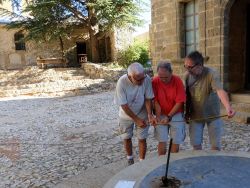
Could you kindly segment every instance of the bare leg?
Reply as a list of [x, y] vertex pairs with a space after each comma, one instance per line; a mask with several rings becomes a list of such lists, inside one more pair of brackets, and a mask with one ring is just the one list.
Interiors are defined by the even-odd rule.
[[178, 153], [179, 151], [179, 144], [172, 144], [171, 153]]
[[193, 148], [193, 150], [202, 150], [202, 146], [200, 145], [194, 145]]
[[158, 145], [158, 155], [160, 156], [161, 155], [165, 155], [166, 153], [166, 142], [159, 142]]
[[124, 139], [124, 147], [127, 154], [127, 156], [132, 156], [133, 152], [132, 151], [132, 140], [130, 139]]
[[139, 145], [139, 155], [140, 159], [145, 159], [145, 158], [147, 147], [146, 139], [140, 139], [139, 141], [138, 139]]

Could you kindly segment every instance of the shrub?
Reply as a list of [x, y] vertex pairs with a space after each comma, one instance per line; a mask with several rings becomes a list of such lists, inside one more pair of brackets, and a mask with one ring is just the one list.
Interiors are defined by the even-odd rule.
[[147, 41], [136, 41], [133, 43], [125, 49], [120, 51], [118, 54], [118, 63], [125, 68], [127, 68], [131, 63], [135, 62], [135, 61], [140, 63], [145, 67], [149, 66], [148, 65], [147, 63], [149, 60], [149, 55], [148, 51], [149, 47], [149, 42]]

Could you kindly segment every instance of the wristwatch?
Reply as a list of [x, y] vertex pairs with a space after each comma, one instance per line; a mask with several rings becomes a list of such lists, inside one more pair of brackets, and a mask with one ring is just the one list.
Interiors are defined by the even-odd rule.
[[167, 115], [167, 117], [170, 123], [171, 119], [172, 121], [172, 116]]

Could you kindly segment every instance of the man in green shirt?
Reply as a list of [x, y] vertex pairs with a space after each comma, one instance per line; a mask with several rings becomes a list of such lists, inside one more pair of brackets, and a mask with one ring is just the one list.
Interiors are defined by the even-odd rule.
[[185, 79], [187, 97], [186, 112], [188, 118], [193, 119], [202, 119], [204, 120], [191, 121], [189, 126], [190, 140], [192, 146], [194, 150], [202, 150], [203, 132], [205, 124], [207, 124], [209, 138], [212, 150], [220, 150], [221, 146], [221, 138], [223, 122], [221, 118], [209, 119], [212, 117], [216, 117], [220, 115], [220, 100], [226, 109], [228, 117], [230, 118], [234, 116], [235, 112], [230, 105], [228, 96], [226, 92], [224, 91], [220, 82], [218, 73], [212, 69], [208, 67], [203, 66], [204, 59], [201, 53], [194, 51], [189, 54], [185, 59], [184, 64], [185, 69], [186, 67], [187, 73]]

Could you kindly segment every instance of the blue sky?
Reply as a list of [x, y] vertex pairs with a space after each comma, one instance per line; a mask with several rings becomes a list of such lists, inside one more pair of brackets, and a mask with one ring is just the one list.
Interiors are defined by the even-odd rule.
[[141, 14], [141, 18], [145, 21], [145, 23], [142, 27], [136, 28], [136, 30], [133, 35], [135, 36], [145, 32], [149, 30], [149, 25], [151, 22], [151, 11], [150, 0], [145, 0], [145, 3], [146, 1], [149, 5], [149, 7], [146, 7], [146, 11], [145, 12]]

